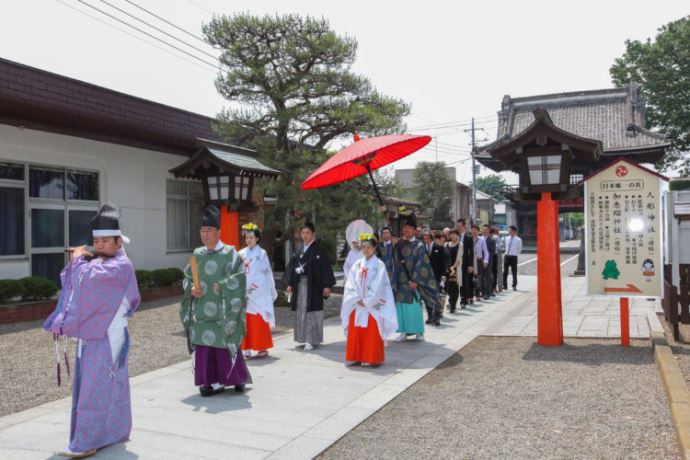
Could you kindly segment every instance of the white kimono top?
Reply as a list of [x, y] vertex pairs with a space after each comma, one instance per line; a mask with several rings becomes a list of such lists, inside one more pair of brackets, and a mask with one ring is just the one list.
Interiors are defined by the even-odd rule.
[[259, 314], [271, 327], [275, 327], [274, 302], [277, 296], [273, 274], [266, 251], [257, 244], [253, 249], [246, 247], [239, 251], [240, 254], [244, 260], [246, 272], [247, 313], [252, 314]]
[[[395, 302], [390, 282], [385, 265], [379, 258], [374, 255], [370, 258], [363, 257], [355, 261], [347, 276], [344, 289], [343, 301], [341, 309], [341, 321], [346, 335], [349, 325], [350, 314], [355, 310], [355, 327], [368, 327], [369, 314], [373, 316], [377, 322], [380, 336], [384, 340], [394, 334], [398, 326]], [[356, 303], [363, 299], [364, 308]]]

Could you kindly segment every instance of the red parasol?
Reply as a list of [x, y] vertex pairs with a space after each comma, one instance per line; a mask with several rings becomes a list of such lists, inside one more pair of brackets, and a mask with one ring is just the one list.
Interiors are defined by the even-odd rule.
[[395, 134], [362, 139], [355, 135], [355, 142], [332, 157], [311, 174], [300, 186], [304, 190], [320, 188], [340, 183], [368, 173], [372, 181], [379, 202], [383, 205], [383, 201], [380, 195], [372, 174], [372, 171], [387, 165], [415, 152], [428, 144], [431, 140], [431, 136], [421, 135]]

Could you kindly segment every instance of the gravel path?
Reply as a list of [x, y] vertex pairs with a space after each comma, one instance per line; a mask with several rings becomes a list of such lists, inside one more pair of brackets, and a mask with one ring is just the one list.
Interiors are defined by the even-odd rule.
[[[67, 379], [63, 369], [63, 385], [57, 388], [56, 381], [55, 356], [52, 336], [41, 329], [42, 321], [5, 325], [0, 325], [0, 410], [0, 416], [23, 410], [71, 395], [71, 381]], [[181, 362], [189, 359], [184, 335], [178, 314], [179, 303], [169, 300], [145, 304], [130, 321], [129, 326], [132, 344], [129, 360], [130, 375], [133, 376]], [[276, 308], [276, 334], [284, 333], [291, 328], [294, 320], [294, 313], [288, 308]], [[327, 317], [339, 315], [341, 296], [332, 295], [326, 303], [325, 313]], [[74, 347], [70, 345], [70, 366], [74, 364]]]
[[546, 349], [535, 345], [533, 338], [480, 337], [411, 387], [336, 443], [321, 456], [325, 459], [397, 458], [517, 458], [521, 459], [604, 458], [677, 459], [679, 455], [666, 397], [656, 370], [652, 351], [646, 341], [636, 341], [630, 349], [623, 349], [613, 341], [569, 338], [567, 346]]

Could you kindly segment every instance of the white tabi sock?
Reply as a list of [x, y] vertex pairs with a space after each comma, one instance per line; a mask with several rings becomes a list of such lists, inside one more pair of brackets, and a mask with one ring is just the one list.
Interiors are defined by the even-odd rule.
[[217, 390], [221, 388], [225, 388], [223, 387], [225, 386], [218, 383], [216, 383], [212, 384], [212, 390]]

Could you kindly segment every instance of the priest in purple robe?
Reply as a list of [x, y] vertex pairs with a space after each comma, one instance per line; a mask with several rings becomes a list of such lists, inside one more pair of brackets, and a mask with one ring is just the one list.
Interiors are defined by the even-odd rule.
[[[57, 307], [44, 324], [44, 329], [55, 335], [59, 384], [61, 371], [59, 340], [63, 336], [77, 339], [69, 447], [58, 455], [70, 458], [84, 458], [95, 454], [99, 449], [128, 439], [132, 427], [130, 393], [127, 357], [130, 345], [127, 322], [141, 302], [133, 266], [121, 246], [129, 240], [121, 232], [119, 225], [119, 211], [113, 204], [105, 203], [91, 221], [94, 247], [92, 254], [83, 246], [72, 249], [70, 261], [60, 274], [62, 288]], [[65, 348], [64, 353], [66, 371], [70, 372]]]

